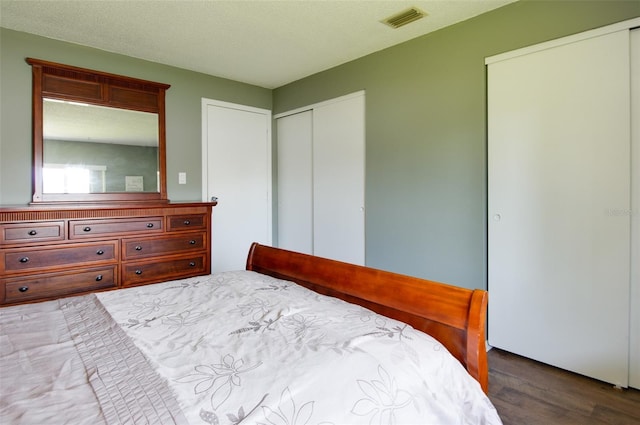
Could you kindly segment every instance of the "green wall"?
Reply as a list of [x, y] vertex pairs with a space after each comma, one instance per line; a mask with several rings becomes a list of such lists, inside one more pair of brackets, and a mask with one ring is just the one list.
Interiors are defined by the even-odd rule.
[[[160, 64], [6, 29], [0, 27], [0, 205], [24, 205], [32, 200], [31, 177], [32, 151], [31, 126], [31, 68], [24, 59], [30, 57], [170, 84], [166, 97], [167, 171], [167, 186], [169, 198], [173, 201], [201, 200], [201, 98], [208, 98], [253, 106], [268, 109], [272, 109], [272, 91], [267, 89]], [[178, 185], [178, 174], [182, 171], [187, 172], [187, 185]]]
[[471, 287], [486, 288], [487, 237], [486, 232], [487, 187], [486, 182], [486, 82], [485, 57], [635, 17], [640, 16], [640, 2], [588, 1], [522, 1], [318, 74], [274, 90], [274, 114], [279, 113], [359, 90], [366, 90], [366, 263], [370, 266]]

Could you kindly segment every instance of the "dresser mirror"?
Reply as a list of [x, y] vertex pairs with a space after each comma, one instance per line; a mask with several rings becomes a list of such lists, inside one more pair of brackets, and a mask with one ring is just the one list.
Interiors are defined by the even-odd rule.
[[33, 69], [33, 141], [34, 165], [33, 204], [72, 202], [79, 203], [134, 201], [139, 202], [167, 202], [166, 188], [165, 129], [164, 95], [168, 85], [33, 59], [26, 59]]

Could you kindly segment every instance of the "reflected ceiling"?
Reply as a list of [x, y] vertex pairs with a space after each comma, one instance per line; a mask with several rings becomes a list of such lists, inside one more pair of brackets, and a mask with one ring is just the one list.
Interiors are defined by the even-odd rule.
[[145, 146], [158, 146], [158, 114], [120, 109], [47, 99], [43, 103], [43, 136], [45, 140], [58, 140], [109, 143]]

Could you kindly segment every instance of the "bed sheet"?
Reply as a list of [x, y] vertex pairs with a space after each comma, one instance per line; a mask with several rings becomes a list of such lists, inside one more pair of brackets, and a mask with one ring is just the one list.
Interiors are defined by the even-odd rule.
[[165, 380], [153, 370], [147, 359], [106, 311], [94, 294], [42, 303], [0, 308], [0, 423], [16, 425], [72, 424], [103, 425], [153, 425], [188, 424]]

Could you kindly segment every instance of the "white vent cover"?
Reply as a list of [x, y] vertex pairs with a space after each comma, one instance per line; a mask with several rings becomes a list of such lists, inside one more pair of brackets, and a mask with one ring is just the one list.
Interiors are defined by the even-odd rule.
[[415, 7], [412, 7], [408, 9], [385, 19], [381, 21], [383, 23], [395, 29], [403, 26], [422, 18], [428, 14]]

